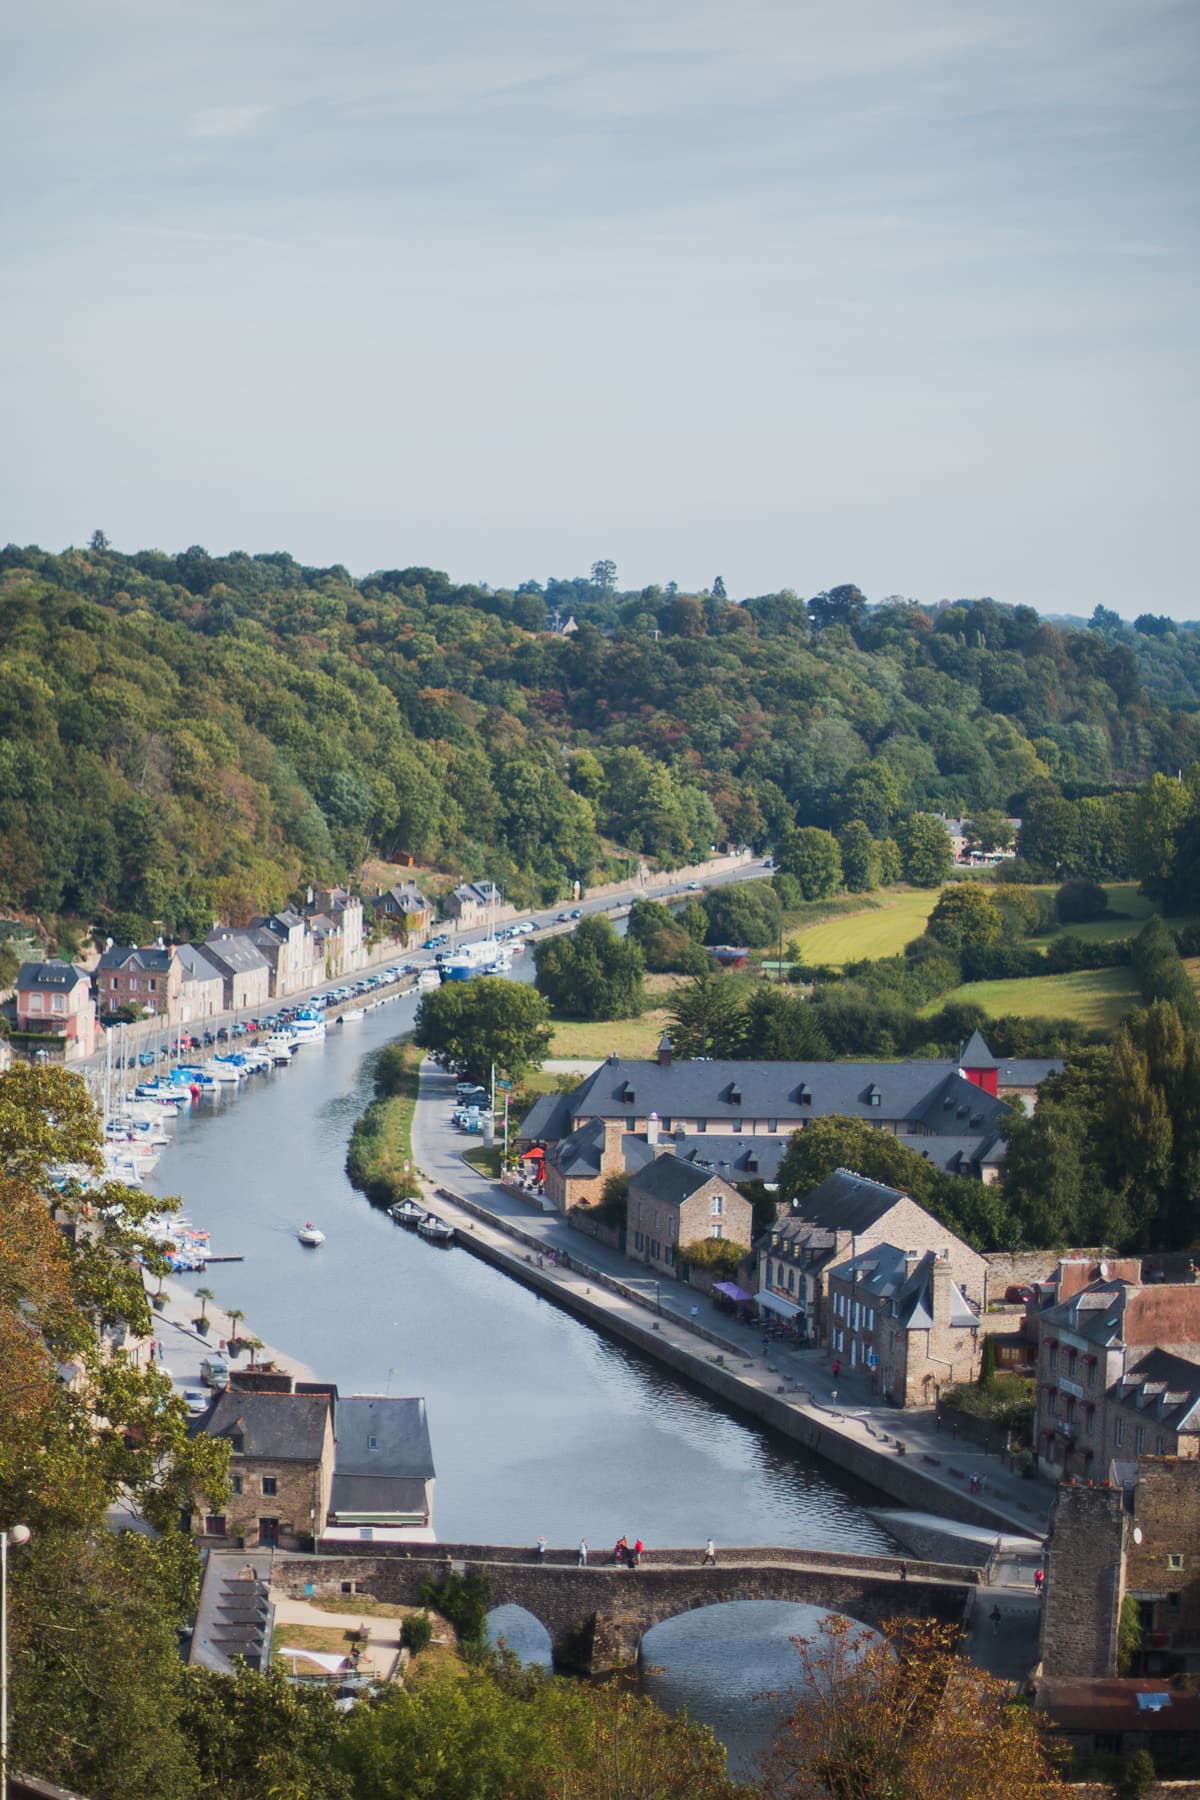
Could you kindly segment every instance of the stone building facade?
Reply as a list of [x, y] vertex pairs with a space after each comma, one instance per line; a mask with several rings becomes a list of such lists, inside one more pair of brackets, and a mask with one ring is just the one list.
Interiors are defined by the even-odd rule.
[[753, 1209], [749, 1201], [721, 1177], [691, 1167], [667, 1151], [632, 1176], [629, 1183], [626, 1254], [671, 1276], [678, 1274], [680, 1248], [706, 1238], [724, 1239], [749, 1247], [752, 1234]]
[[193, 1530], [208, 1543], [225, 1547], [238, 1542], [288, 1550], [312, 1549], [324, 1528], [329, 1508], [335, 1459], [332, 1401], [329, 1394], [247, 1392], [229, 1389], [220, 1394], [195, 1428], [230, 1443], [230, 1476], [233, 1490], [223, 1513], [218, 1514], [201, 1506], [193, 1515]]
[[954, 1281], [948, 1261], [930, 1252], [912, 1254], [885, 1242], [829, 1270], [829, 1344], [848, 1374], [867, 1370], [872, 1392], [897, 1406], [933, 1406], [942, 1387], [957, 1382], [969, 1383], [978, 1377], [980, 1357], [980, 1322]]

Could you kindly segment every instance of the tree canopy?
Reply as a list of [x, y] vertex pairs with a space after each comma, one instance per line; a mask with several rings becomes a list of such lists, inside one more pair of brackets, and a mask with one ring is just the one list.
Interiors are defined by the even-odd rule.
[[446, 982], [420, 1000], [412, 1036], [418, 1047], [432, 1052], [444, 1068], [486, 1084], [494, 1067], [518, 1080], [543, 1061], [552, 1038], [547, 1001], [532, 986], [493, 976], [478, 976], [469, 980]]
[[574, 931], [543, 940], [535, 949], [536, 987], [556, 1015], [588, 1019], [614, 1019], [635, 1017], [642, 1011], [644, 962], [638, 943], [618, 935], [611, 921], [599, 914], [582, 919]]

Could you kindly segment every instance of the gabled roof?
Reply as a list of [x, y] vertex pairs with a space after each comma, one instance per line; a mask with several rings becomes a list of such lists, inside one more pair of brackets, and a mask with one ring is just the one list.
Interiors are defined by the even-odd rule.
[[997, 1068], [999, 1064], [977, 1028], [963, 1047], [959, 1060], [960, 1068], [976, 1070]]
[[196, 1422], [205, 1435], [226, 1439], [242, 1437], [242, 1455], [279, 1461], [314, 1463], [321, 1461], [331, 1406], [329, 1396], [225, 1390], [206, 1414]]
[[567, 1095], [555, 1093], [540, 1095], [521, 1124], [518, 1135], [519, 1139], [533, 1141], [544, 1140], [555, 1141], [566, 1136], [570, 1132], [571, 1098]]
[[187, 1661], [222, 1674], [236, 1674], [238, 1660], [263, 1673], [270, 1663], [274, 1610], [269, 1598], [272, 1558], [270, 1550], [248, 1553], [209, 1550], [205, 1566]]
[[247, 934], [240, 932], [227, 931], [206, 940], [202, 947], [204, 955], [218, 967], [231, 973], [247, 973], [270, 968], [270, 964]]
[[[934, 1282], [939, 1260], [934, 1252], [926, 1251], [910, 1270], [908, 1253], [890, 1244], [879, 1244], [829, 1269], [829, 1277], [851, 1284], [856, 1295], [890, 1303], [892, 1314], [906, 1330], [930, 1329], [934, 1323]], [[971, 1327], [978, 1324], [978, 1320], [956, 1283], [948, 1281], [950, 1303], [949, 1324], [956, 1327]]]
[[97, 966], [100, 970], [118, 970], [132, 964], [148, 972], [165, 973], [169, 971], [172, 959], [172, 950], [157, 945], [146, 947], [113, 945], [102, 953]]
[[176, 956], [183, 972], [184, 981], [209, 981], [223, 978], [222, 972], [206, 957], [199, 946], [189, 943], [183, 943], [176, 946]]
[[1044, 1335], [1066, 1330], [1104, 1348], [1122, 1342], [1125, 1310], [1128, 1296], [1132, 1291], [1130, 1284], [1120, 1279], [1095, 1281], [1068, 1298], [1047, 1308], [1037, 1316]]
[[833, 1229], [857, 1233], [867, 1230], [887, 1214], [899, 1201], [908, 1197], [900, 1191], [840, 1167], [807, 1194], [798, 1198], [794, 1206], [795, 1214], [807, 1221]]
[[335, 1413], [335, 1474], [344, 1476], [409, 1479], [422, 1482], [433, 1479], [435, 1474], [424, 1399], [377, 1396], [356, 1396], [338, 1401]]
[[635, 1193], [669, 1205], [681, 1205], [693, 1194], [716, 1178], [713, 1170], [698, 1168], [668, 1152], [661, 1155], [630, 1177], [630, 1197]]
[[605, 1128], [603, 1120], [593, 1120], [547, 1147], [546, 1161], [557, 1169], [565, 1177], [583, 1177], [601, 1174], [601, 1162], [605, 1141]]
[[73, 965], [55, 961], [22, 963], [19, 970], [16, 984], [17, 992], [49, 990], [65, 993], [72, 992], [80, 983], [89, 981], [87, 972]]

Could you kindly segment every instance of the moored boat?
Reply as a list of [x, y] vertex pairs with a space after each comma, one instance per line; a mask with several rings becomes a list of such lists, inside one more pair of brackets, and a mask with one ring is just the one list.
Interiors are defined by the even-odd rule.
[[454, 1226], [435, 1215], [429, 1212], [417, 1225], [418, 1234], [431, 1243], [447, 1247], [453, 1243], [456, 1234]]
[[394, 1221], [410, 1228], [418, 1227], [427, 1217], [426, 1210], [410, 1197], [392, 1205], [388, 1210]]

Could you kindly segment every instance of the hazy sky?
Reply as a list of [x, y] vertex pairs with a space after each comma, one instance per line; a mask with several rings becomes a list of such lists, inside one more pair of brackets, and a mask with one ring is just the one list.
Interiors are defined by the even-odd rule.
[[991, 595], [1049, 610], [1148, 609], [1196, 618], [1197, 8], [1185, 0], [423, 0], [44, 0], [8, 10], [1, 32], [0, 538], [60, 548], [102, 526], [118, 548], [290, 550], [302, 560], [367, 570], [418, 563], [499, 586], [616, 560], [620, 585], [725, 581], [731, 596], [856, 581], [871, 597]]

